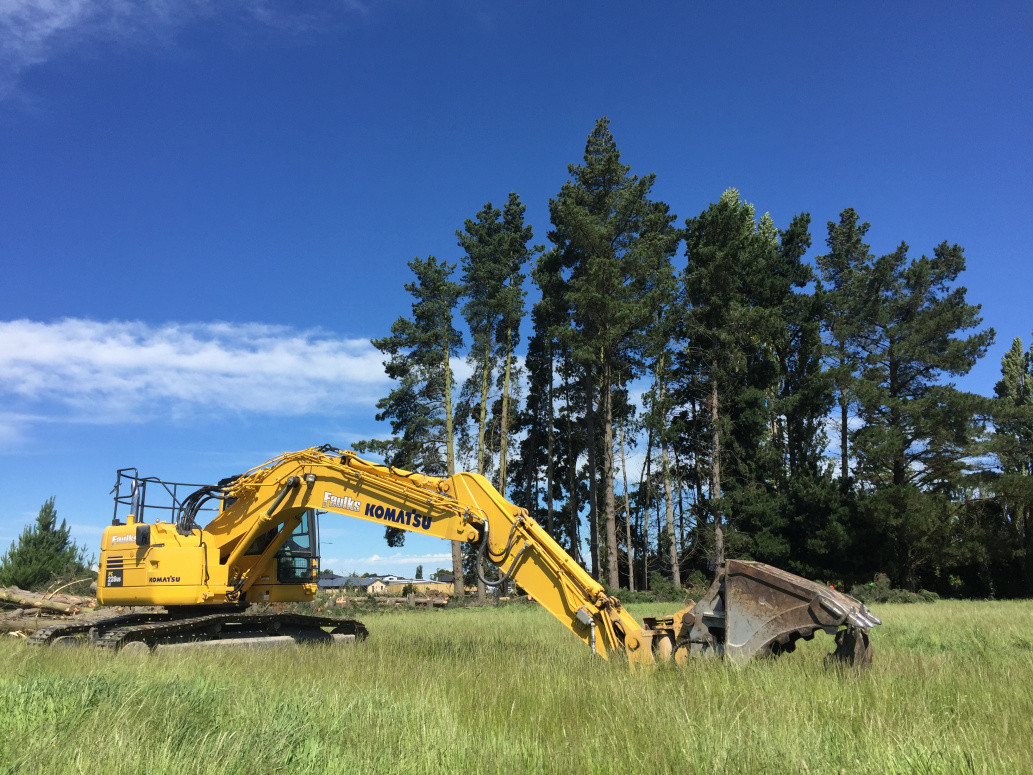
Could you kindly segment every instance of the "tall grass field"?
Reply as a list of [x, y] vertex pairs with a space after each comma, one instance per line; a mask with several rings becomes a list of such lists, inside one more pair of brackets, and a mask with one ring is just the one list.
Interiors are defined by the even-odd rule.
[[[862, 675], [825, 670], [823, 660], [833, 640], [821, 634], [791, 655], [739, 665], [709, 660], [632, 675], [625, 661], [597, 659], [573, 636], [535, 605], [364, 615], [372, 636], [362, 644], [296, 649], [111, 655], [88, 649], [38, 649], [10, 637], [0, 642], [0, 772], [106, 773], [524, 773], [994, 773], [1033, 772], [1033, 602], [944, 602], [879, 606], [875, 611], [885, 623], [874, 632], [875, 663]], [[636, 616], [670, 612], [676, 605], [629, 606]]]

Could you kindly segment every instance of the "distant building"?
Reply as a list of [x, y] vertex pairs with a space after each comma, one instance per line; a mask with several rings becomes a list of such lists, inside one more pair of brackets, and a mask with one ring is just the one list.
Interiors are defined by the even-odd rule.
[[361, 577], [353, 576], [346, 579], [345, 586], [354, 590], [363, 592], [367, 595], [383, 595], [387, 593], [387, 588], [383, 580], [378, 577]]
[[317, 584], [320, 590], [329, 591], [346, 590], [354, 594], [362, 594], [375, 596], [386, 595], [400, 595], [407, 585], [412, 585], [418, 595], [452, 595], [454, 587], [451, 574], [440, 574], [437, 579], [411, 579], [391, 574], [383, 576], [341, 576], [337, 574], [325, 574], [318, 577]]
[[451, 595], [453, 592], [453, 584], [430, 580], [422, 580], [398, 578], [394, 581], [386, 584], [386, 593], [390, 595], [400, 595], [406, 586], [411, 585], [415, 590], [417, 594], [424, 595]]
[[318, 577], [317, 583], [319, 590], [348, 590], [369, 595], [385, 595], [387, 587], [381, 578], [373, 576], [369, 577], [350, 576], [346, 577], [335, 574], [329, 574]]
[[318, 576], [317, 581], [317, 585], [320, 590], [338, 589], [343, 588], [346, 584], [347, 578], [336, 574], [326, 574]]

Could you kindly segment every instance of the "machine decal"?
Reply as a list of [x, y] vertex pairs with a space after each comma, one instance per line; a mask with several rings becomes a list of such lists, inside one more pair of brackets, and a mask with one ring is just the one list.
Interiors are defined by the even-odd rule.
[[111, 569], [109, 568], [106, 574], [105, 581], [105, 586], [110, 587], [123, 587], [123, 569]]
[[431, 524], [431, 518], [426, 515], [421, 515], [415, 512], [407, 512], [379, 505], [367, 504], [364, 512], [365, 516], [373, 516], [378, 519], [424, 529], [429, 529]]
[[158, 577], [152, 576], [148, 578], [148, 583], [179, 583], [182, 577], [176, 576], [166, 576]]
[[136, 535], [124, 535], [122, 536], [116, 536], [112, 537], [111, 542], [113, 544], [136, 543]]
[[360, 511], [362, 503], [359, 501], [347, 496], [342, 497], [336, 496], [328, 491], [324, 491], [323, 506], [336, 508], [356, 512]]

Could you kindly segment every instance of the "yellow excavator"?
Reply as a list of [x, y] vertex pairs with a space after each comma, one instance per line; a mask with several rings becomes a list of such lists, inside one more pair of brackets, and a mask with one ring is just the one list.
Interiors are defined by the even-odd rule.
[[[132, 612], [92, 622], [67, 623], [37, 630], [30, 642], [40, 645], [86, 639], [103, 648], [146, 650], [192, 644], [232, 645], [286, 641], [362, 639], [367, 633], [362, 623], [334, 618], [255, 610], [255, 604], [312, 601], [316, 595], [318, 570], [317, 513], [328, 512], [473, 545], [482, 558], [498, 565], [500, 578], [518, 585], [599, 656], [624, 655], [633, 668], [673, 659], [680, 664], [696, 655], [741, 659], [792, 651], [800, 638], [809, 639], [819, 630], [835, 635], [837, 646], [831, 657], [859, 667], [871, 662], [870, 628], [881, 622], [859, 601], [830, 588], [758, 562], [723, 560], [705, 597], [670, 617], [647, 618], [640, 624], [523, 509], [507, 501], [483, 476], [466, 472], [442, 479], [366, 461], [351, 452], [326, 445], [278, 456], [244, 474], [182, 493], [187, 486], [139, 476], [134, 468], [118, 471], [113, 522], [102, 534], [97, 600], [105, 606], [162, 607], [165, 611]], [[155, 510], [147, 504], [147, 489], [165, 494], [168, 520], [144, 521]], [[120, 505], [129, 511], [120, 520]]]

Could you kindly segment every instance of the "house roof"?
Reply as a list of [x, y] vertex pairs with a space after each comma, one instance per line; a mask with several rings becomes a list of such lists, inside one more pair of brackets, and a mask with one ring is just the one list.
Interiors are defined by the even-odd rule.
[[320, 588], [340, 588], [348, 586], [363, 588], [367, 588], [372, 584], [378, 581], [384, 581], [378, 577], [341, 576], [337, 574], [320, 575], [317, 580], [317, 583]]
[[386, 576], [370, 576], [366, 577], [354, 576], [341, 576], [337, 574], [326, 574], [318, 577], [317, 582], [319, 587], [325, 589], [336, 589], [346, 587], [351, 587], [367, 589], [376, 582], [380, 582], [384, 584], [396, 585], [415, 584], [431, 585], [441, 583], [451, 583], [451, 577], [441, 577], [437, 579], [410, 579], [392, 575]]

